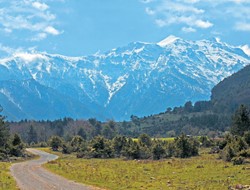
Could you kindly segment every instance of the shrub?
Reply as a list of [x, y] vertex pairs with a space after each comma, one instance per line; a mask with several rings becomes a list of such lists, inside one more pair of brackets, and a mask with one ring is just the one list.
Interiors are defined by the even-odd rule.
[[152, 141], [150, 136], [146, 134], [141, 134], [138, 139], [138, 141], [140, 145], [149, 147], [152, 146]]
[[47, 147], [49, 145], [45, 142], [40, 142], [39, 145], [41, 147]]
[[244, 137], [243, 137], [245, 141], [248, 145], [249, 147], [250, 145], [250, 131], [248, 131], [244, 133]]
[[245, 158], [238, 156], [240, 157], [234, 157], [232, 160], [233, 165], [239, 165], [243, 164], [245, 160], [243, 159]]
[[49, 141], [49, 145], [50, 145], [53, 151], [58, 151], [59, 147], [63, 146], [62, 145], [62, 141], [63, 142], [61, 138], [58, 136], [52, 136]]
[[237, 156], [245, 157], [246, 158], [250, 158], [250, 149], [246, 150], [243, 150], [237, 153]]
[[115, 154], [116, 157], [120, 157], [122, 152], [127, 145], [128, 145], [128, 141], [126, 137], [124, 136], [118, 136], [116, 137], [112, 140], [115, 153]]
[[223, 150], [221, 153], [220, 157], [225, 161], [231, 161], [232, 159], [235, 155], [234, 149], [229, 145], [227, 145]]
[[156, 144], [155, 144], [152, 151], [153, 155], [153, 159], [158, 160], [164, 157], [166, 152], [162, 144], [160, 142]]
[[101, 136], [97, 136], [90, 142], [90, 146], [91, 148], [89, 153], [91, 157], [98, 158], [110, 158], [114, 157], [114, 150], [112, 146], [111, 141]]
[[201, 141], [201, 146], [204, 147], [211, 147], [212, 146], [212, 142], [209, 138], [205, 136], [201, 136], [199, 139], [200, 143]]
[[141, 157], [141, 152], [140, 147], [138, 143], [133, 141], [132, 139], [129, 139], [128, 144], [124, 149], [122, 152], [122, 156], [123, 154], [126, 158], [131, 159], [140, 159]]
[[80, 136], [74, 136], [71, 141], [70, 146], [71, 144], [72, 150], [70, 150], [76, 152], [80, 151], [80, 149], [83, 143], [84, 143], [84, 139]]
[[183, 134], [175, 139], [175, 144], [176, 150], [175, 155], [176, 157], [185, 158], [198, 155], [198, 148], [199, 144], [195, 139], [187, 137], [187, 136]]
[[70, 145], [66, 143], [65, 142], [62, 146], [62, 153], [65, 154], [69, 154], [73, 152], [73, 147]]

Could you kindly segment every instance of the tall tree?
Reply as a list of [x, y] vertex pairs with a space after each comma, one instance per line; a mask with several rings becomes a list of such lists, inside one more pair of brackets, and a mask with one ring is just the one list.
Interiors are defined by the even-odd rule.
[[243, 136], [246, 131], [250, 131], [250, 123], [249, 112], [246, 106], [242, 105], [241, 105], [234, 115], [233, 117], [233, 121], [231, 129], [231, 133], [234, 135], [236, 135]]
[[[0, 148], [5, 148], [5, 144], [6, 145], [10, 135], [9, 132], [9, 130], [5, 123], [4, 119], [6, 118], [0, 114]], [[2, 108], [0, 105], [0, 113], [2, 112]]]
[[87, 135], [84, 129], [82, 128], [80, 128], [77, 134], [77, 135], [83, 137], [81, 138], [86, 139], [87, 137]]
[[31, 125], [28, 132], [28, 136], [27, 141], [29, 144], [33, 143], [37, 143], [38, 139], [37, 133], [33, 126]]

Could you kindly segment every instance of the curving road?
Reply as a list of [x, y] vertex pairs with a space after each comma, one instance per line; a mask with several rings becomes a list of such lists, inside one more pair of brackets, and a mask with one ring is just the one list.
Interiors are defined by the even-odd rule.
[[41, 165], [49, 161], [54, 160], [58, 158], [58, 156], [34, 149], [27, 149], [27, 151], [40, 156], [40, 158], [36, 160], [32, 160], [20, 163], [13, 164], [11, 168], [11, 173], [14, 177], [17, 183], [18, 187], [22, 190], [93, 190], [93, 188], [68, 180], [62, 177], [52, 173], [42, 167]]

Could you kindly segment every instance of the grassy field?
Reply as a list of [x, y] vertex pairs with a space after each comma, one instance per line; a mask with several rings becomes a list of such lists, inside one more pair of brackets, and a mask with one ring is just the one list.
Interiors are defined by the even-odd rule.
[[10, 169], [11, 163], [0, 162], [0, 190], [15, 190], [17, 189], [16, 184], [13, 177], [10, 174]]
[[231, 163], [227, 163], [217, 159], [217, 155], [210, 155], [205, 153], [200, 156], [188, 159], [170, 159], [158, 161], [154, 161], [150, 160], [146, 161], [138, 160], [131, 160], [127, 161], [119, 159], [76, 159], [74, 155], [64, 155], [58, 154], [62, 157], [45, 165], [46, 168], [69, 179], [79, 182], [104, 188], [114, 190], [132, 189], [136, 190], [141, 189], [155, 190], [168, 189], [197, 189], [212, 190], [216, 189], [225, 190], [230, 186], [234, 186], [237, 184], [250, 185], [250, 165], [233, 166]]
[[[168, 141], [169, 142], [174, 141], [175, 138], [173, 137], [168, 137], [164, 138], [152, 138], [152, 140], [157, 139], [157, 140]], [[138, 141], [138, 138], [133, 138], [134, 141]]]

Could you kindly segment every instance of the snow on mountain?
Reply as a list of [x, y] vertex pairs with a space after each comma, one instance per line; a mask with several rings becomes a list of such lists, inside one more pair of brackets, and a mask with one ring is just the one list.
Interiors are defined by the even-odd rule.
[[159, 46], [163, 47], [167, 46], [172, 43], [179, 39], [178, 37], [171, 35], [169, 36], [156, 44], [160, 45]]
[[99, 119], [113, 118], [117, 120], [129, 119], [132, 114], [142, 116], [165, 111], [167, 107], [179, 106], [189, 100], [194, 101], [208, 99], [212, 88], [217, 83], [250, 63], [250, 57], [240, 48], [226, 44], [217, 39], [194, 41], [188, 41], [174, 36], [170, 36], [158, 43], [149, 43], [137, 42], [131, 43], [126, 46], [117, 48], [102, 54], [98, 53], [93, 55], [80, 57], [70, 57], [52, 54], [35, 52], [36, 53], [19, 53], [7, 58], [0, 59], [0, 104], [4, 107], [5, 113], [12, 120], [25, 119], [55, 119], [60, 117], [69, 116], [74, 118], [85, 117], [96, 117]]

